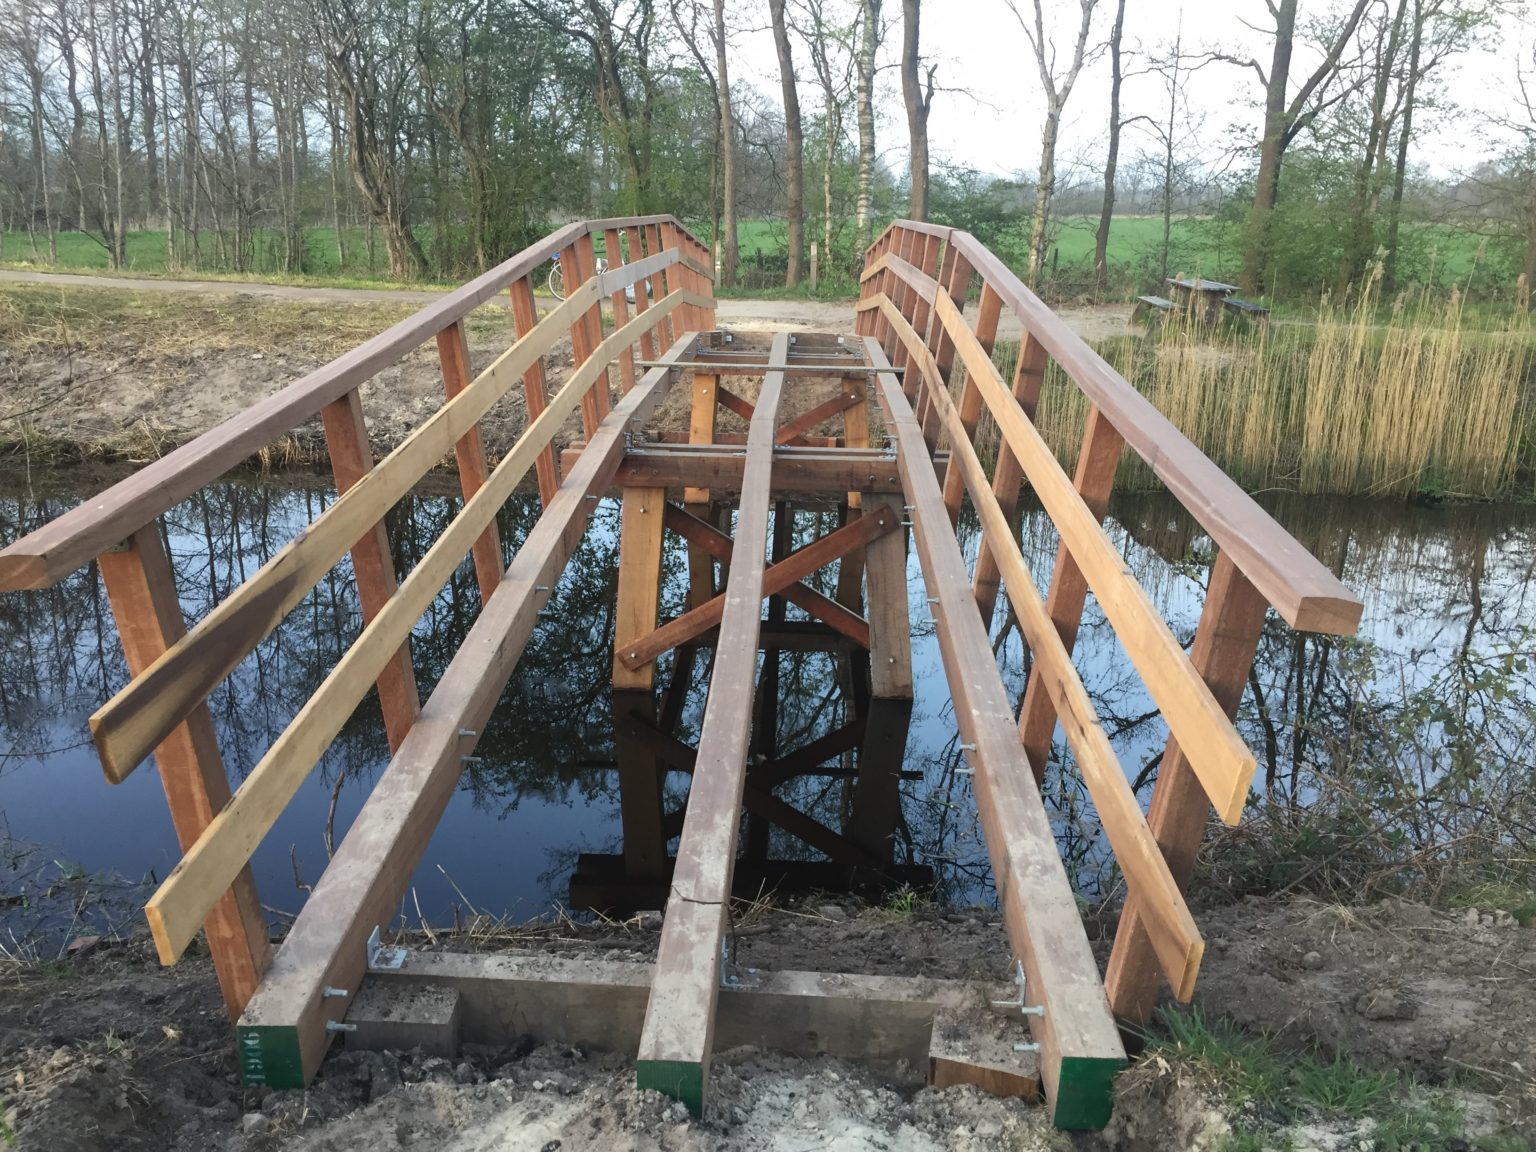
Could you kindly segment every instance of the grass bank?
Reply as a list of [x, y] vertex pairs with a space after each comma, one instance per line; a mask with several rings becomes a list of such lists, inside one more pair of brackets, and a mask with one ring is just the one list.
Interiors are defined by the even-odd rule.
[[[1115, 340], [1101, 350], [1107, 359], [1212, 459], [1250, 491], [1273, 490], [1386, 497], [1528, 498], [1535, 494], [1536, 452], [1536, 329], [1526, 317], [1510, 316], [1501, 331], [1467, 323], [1461, 296], [1405, 298], [1382, 310], [1373, 284], [1346, 307], [1324, 300], [1309, 324], [1279, 323], [1214, 333], [1182, 320], [1158, 325], [1144, 336]], [[1088, 402], [1054, 364], [1044, 384], [1038, 417], [1042, 432], [1069, 468], [1076, 459]], [[1129, 491], [1158, 487], [1150, 468], [1129, 452], [1116, 482]], [[1000, 344], [996, 354], [1001, 370], [1012, 373], [1018, 346]], [[996, 430], [983, 431], [994, 446]]]

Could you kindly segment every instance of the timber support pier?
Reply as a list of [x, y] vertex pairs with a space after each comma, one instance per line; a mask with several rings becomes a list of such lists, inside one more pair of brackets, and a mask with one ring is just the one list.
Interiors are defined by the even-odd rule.
[[[510, 1031], [634, 1053], [638, 1083], [707, 1111], [713, 1053], [743, 1043], [927, 1069], [931, 1080], [1041, 1096], [1061, 1128], [1102, 1127], [1125, 1056], [1119, 1024], [1147, 1020], [1162, 989], [1189, 1000], [1205, 947], [1183, 897], [1208, 818], [1241, 819], [1256, 761], [1232, 723], [1268, 611], [1300, 631], [1351, 634], [1362, 604], [969, 234], [898, 220], [867, 252], [853, 332], [722, 332], [715, 327], [708, 248], [669, 215], [577, 222], [0, 552], [0, 589], [41, 588], [98, 563], [132, 677], [90, 720], [106, 776], [118, 783], [154, 754], [184, 855], [145, 909], [165, 964], [205, 932], [249, 1083], [302, 1087], [338, 1035], [492, 1041]], [[611, 696], [623, 853], [580, 856], [570, 886], [576, 907], [665, 911], [655, 964], [584, 964], [547, 958], [399, 954], [379, 941], [598, 499], [621, 500]], [[908, 547], [933, 621], [1008, 941], [991, 987], [810, 972], [741, 973], [729, 960], [731, 897], [774, 887], [871, 888], [924, 884], [930, 873], [894, 853], [913, 683]], [[297, 536], [188, 631], [158, 521], [168, 509], [316, 415], [323, 423], [339, 495]], [[348, 555], [366, 626], [239, 787], [231, 791], [207, 707], [208, 694]], [[285, 938], [273, 949], [247, 862], [359, 703], [377, 691], [393, 756]], [[1127, 449], [1140, 455], [1198, 523], [1215, 557], [1192, 648], [1173, 633], [1102, 527], [1118, 462]], [[1090, 591], [1171, 732], [1148, 810], [1142, 810], [1073, 663], [1072, 650]], [[1040, 788], [1058, 729], [1094, 805], [1128, 891], [1106, 972], [1094, 962]], [[361, 384], [428, 342], [441, 359], [444, 402], [392, 452], [376, 462], [367, 445]], [[796, 749], [776, 746], [782, 653], [832, 652], [850, 702], [839, 723]], [[481, 610], [433, 691], [423, 700], [412, 663], [411, 630], [465, 557], [473, 561]], [[464, 505], [409, 572], [395, 571], [384, 515], [447, 455], [455, 459]], [[1033, 423], [1050, 363], [1088, 401], [1081, 451], [1069, 474]], [[517, 338], [485, 371], [472, 372], [463, 325], [468, 313], [505, 292]], [[1047, 587], [1039, 588], [1020, 547], [1015, 516], [1027, 482], [1061, 537]], [[1004, 595], [1032, 654], [1022, 700], [1006, 691], [988, 634]], [[848, 801], [839, 827], [792, 806], [783, 788], [803, 776], [845, 777]], [[527, 430], [493, 468], [480, 441], [479, 420], [511, 392], [526, 404]], [[510, 559], [495, 516], [527, 476], [537, 484], [542, 514]], [[378, 989], [403, 983], [441, 988], [427, 1019], [401, 1022], [370, 1008]], [[662, 565], [669, 536], [686, 550], [687, 602], [664, 618]], [[532, 278], [557, 253], [572, 289], [540, 315]], [[696, 674], [708, 677], [697, 744], [678, 737], [681, 702]], [[1005, 308], [1025, 332], [1007, 377], [995, 341]], [[810, 849], [817, 859], [773, 859], [770, 828]], [[955, 532], [966, 502], [981, 528], [969, 561]], [[686, 806], [668, 811], [668, 774], [690, 777]], [[810, 539], [795, 530], [797, 510], [820, 510]], [[982, 418], [998, 439], [995, 454], [977, 451]], [[581, 433], [559, 451], [555, 436], [579, 419]], [[550, 356], [569, 342], [569, 370]]]

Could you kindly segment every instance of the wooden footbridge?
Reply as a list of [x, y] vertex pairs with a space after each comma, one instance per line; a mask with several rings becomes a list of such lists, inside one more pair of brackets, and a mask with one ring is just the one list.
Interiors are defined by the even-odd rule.
[[[707, 248], [669, 216], [577, 222], [1, 551], [0, 589], [41, 588], [92, 562], [100, 567], [132, 678], [90, 721], [107, 779], [118, 782], [155, 754], [184, 857], [146, 906], [150, 929], [166, 964], [205, 931], [248, 1081], [296, 1088], [311, 1079], [334, 1038], [358, 1027], [364, 978], [450, 984], [462, 1002], [464, 1035], [490, 1040], [515, 1032], [634, 1051], [639, 1082], [704, 1109], [713, 1049], [744, 1042], [875, 1059], [915, 1058], [942, 1083], [966, 1080], [1014, 1092], [1038, 1082], [1059, 1126], [1101, 1126], [1125, 1054], [1116, 1020], [1145, 1021], [1164, 983], [1180, 1001], [1192, 995], [1204, 946], [1182, 896], [1211, 809], [1228, 824], [1241, 818], [1256, 763], [1232, 722], [1269, 608], [1294, 629], [1345, 634], [1357, 627], [1361, 603], [968, 233], [901, 220], [867, 252], [855, 333], [722, 333], [716, 329]], [[666, 907], [655, 966], [396, 954], [378, 942], [599, 497], [617, 489], [623, 502], [612, 677], [625, 854], [584, 881], [610, 905]], [[968, 993], [936, 983], [805, 973], [742, 974], [724, 959], [743, 812], [816, 848], [839, 875], [887, 873], [902, 751], [882, 713], [912, 698], [906, 544], [915, 544], [1011, 950], [992, 959], [1000, 981], [1017, 976], [1009, 1021], [1021, 1049], [991, 1060], [941, 1055], [936, 1017], [966, 1007]], [[185, 627], [158, 518], [169, 509], [318, 414], [340, 496], [191, 630]], [[205, 701], [237, 664], [349, 554], [366, 625], [287, 728], [232, 794]], [[393, 756], [287, 935], [273, 950], [247, 862], [362, 699], [376, 687]], [[1136, 451], [1197, 520], [1216, 551], [1201, 618], [1189, 651], [1166, 624], [1101, 527], [1119, 457]], [[1071, 649], [1090, 590], [1172, 733], [1147, 813], [1142, 811], [1072, 662]], [[1105, 974], [1091, 952], [1039, 787], [1059, 724], [1126, 880], [1127, 898]], [[841, 649], [856, 673], [860, 723], [770, 760], [748, 752], [776, 683], [775, 651], [803, 644]], [[445, 403], [381, 461], [369, 451], [359, 386], [429, 340], [440, 354]], [[483, 605], [431, 696], [419, 699], [409, 645], [412, 627], [465, 556], [472, 556]], [[410, 572], [393, 570], [384, 514], [450, 453], [462, 483], [463, 507]], [[856, 747], [861, 761], [853, 826], [835, 830], [781, 800], [777, 787]], [[1032, 422], [1050, 360], [1090, 402], [1075, 476], [1063, 470]], [[674, 675], [703, 647], [715, 651], [698, 747], [675, 737], [677, 685], [655, 685], [656, 658], [675, 650]], [[1043, 594], [1021, 554], [1014, 518], [1026, 480], [1060, 533], [1060, 550]], [[1003, 588], [1032, 652], [1022, 706], [1006, 692], [987, 634]], [[506, 291], [517, 340], [484, 372], [471, 372], [464, 327], [468, 313]], [[488, 465], [477, 422], [520, 385], [528, 427], [494, 469]], [[508, 564], [495, 515], [532, 471], [543, 512]], [[687, 541], [690, 589], [682, 615], [657, 617], [665, 533]], [[841, 507], [840, 527], [791, 550], [782, 504], [810, 499]], [[532, 279], [556, 253], [575, 289], [540, 317]], [[1026, 333], [1008, 381], [991, 354], [1006, 309]], [[669, 389], [686, 393], [687, 436], [648, 428]], [[666, 772], [692, 773], [682, 825], [660, 809]], [[967, 498], [983, 530], [972, 570], [954, 533]], [[985, 469], [973, 441], [984, 413], [1001, 434], [996, 466]], [[558, 454], [554, 437], [579, 410], [581, 438]], [[716, 428], [722, 409], [745, 420], [745, 436]], [[817, 590], [810, 576], [832, 564], [836, 595]], [[556, 382], [555, 353], [568, 339], [572, 364]]]

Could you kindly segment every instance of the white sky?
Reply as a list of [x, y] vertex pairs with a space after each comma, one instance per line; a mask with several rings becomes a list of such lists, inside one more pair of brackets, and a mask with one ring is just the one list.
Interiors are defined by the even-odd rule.
[[[947, 162], [1005, 176], [1037, 169], [1044, 101], [1034, 57], [1023, 32], [1002, 0], [923, 0], [922, 55], [940, 65], [929, 130], [933, 163]], [[1437, 73], [1444, 109], [1416, 111], [1412, 164], [1426, 166], [1437, 176], [1455, 175], [1497, 150], [1498, 135], [1482, 126], [1486, 112], [1512, 109], [1517, 57], [1530, 61], [1531, 26], [1514, 16], [1506, 18], [1491, 44], [1445, 62]], [[1127, 73], [1138, 67], [1131, 53], [1171, 40], [1181, 18], [1186, 52], [1216, 50], [1242, 57], [1256, 56], [1267, 71], [1272, 47], [1263, 34], [1273, 23], [1263, 0], [1128, 0], [1123, 45]], [[1188, 92], [1201, 126], [1197, 149], [1212, 163], [1230, 155], [1234, 143], [1251, 144], [1262, 122], [1262, 91], [1253, 69], [1213, 62], [1194, 75]], [[1106, 52], [1082, 71], [1068, 103], [1058, 151], [1058, 165], [1078, 160], [1102, 168], [1108, 115], [1109, 66]], [[729, 4], [734, 88], [745, 80], [776, 103], [780, 89], [774, 45], [761, 0]], [[884, 0], [883, 17], [889, 26], [880, 57], [877, 140], [885, 162], [897, 171], [904, 167], [907, 131], [896, 60], [901, 40], [901, 0]], [[1046, 0], [1046, 32], [1064, 59], [1070, 54], [1080, 12], [1076, 0]], [[1127, 77], [1122, 88], [1122, 117], [1165, 106], [1161, 79], [1145, 75]], [[793, 39], [803, 107], [820, 104], [803, 42]], [[1299, 36], [1291, 71], [1293, 86], [1314, 68], [1320, 56], [1309, 40]], [[1107, 41], [1115, 0], [1099, 0], [1089, 46]], [[1302, 0], [1298, 32], [1313, 18], [1328, 13], [1341, 0]], [[1129, 127], [1122, 141], [1122, 165], [1151, 140]], [[1019, 0], [1021, 12], [1032, 13], [1030, 0]]]

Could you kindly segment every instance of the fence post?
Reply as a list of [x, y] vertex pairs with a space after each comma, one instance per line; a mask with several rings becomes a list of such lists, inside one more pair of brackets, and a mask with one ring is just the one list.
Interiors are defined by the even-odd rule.
[[[462, 323], [456, 321], [437, 333], [437, 343], [446, 396], [451, 400], [470, 384], [471, 375], [467, 339]], [[487, 602], [504, 574], [498, 526], [493, 519], [473, 545], [473, 556], [482, 605]], [[486, 481], [488, 473], [484, 447], [477, 423], [455, 444], [455, 454], [463, 497], [467, 502]]]
[[[101, 554], [98, 561], [130, 675], [136, 678], [187, 632], [158, 522], [153, 522], [134, 533], [120, 550]], [[231, 790], [207, 704], [201, 702], [154, 752], [179, 846], [186, 853], [230, 800]], [[210, 911], [204, 927], [226, 1010], [232, 1020], [238, 1019], [270, 963], [271, 952], [266, 925], [252, 875], [248, 865]]]
[[[322, 422], [338, 493], [345, 493], [374, 467], [359, 393], [355, 388], [322, 409]], [[364, 623], [370, 622], [394, 594], [397, 586], [385, 523], [381, 519], [352, 546], [351, 555]], [[376, 680], [387, 735], [391, 751], [397, 751], [420, 711], [420, 700], [411, 660], [410, 643], [407, 639]]]
[[[520, 340], [527, 337], [538, 324], [538, 315], [531, 279], [524, 277], [509, 285], [509, 294], [516, 336]], [[549, 405], [541, 357], [524, 372], [524, 394], [528, 423], [532, 423]], [[546, 446], [538, 456], [536, 467], [539, 491], [542, 505], [547, 508], [553, 499], [559, 484], [558, 472], [552, 443]]]

